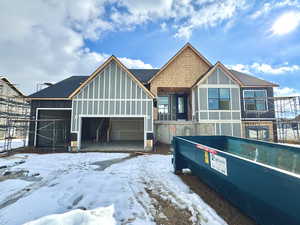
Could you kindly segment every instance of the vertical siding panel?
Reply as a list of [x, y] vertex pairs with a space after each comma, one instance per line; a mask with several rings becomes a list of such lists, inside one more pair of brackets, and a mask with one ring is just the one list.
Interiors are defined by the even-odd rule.
[[153, 107], [153, 101], [149, 101], [148, 104], [149, 104], [148, 109], [150, 111], [149, 114], [148, 122], [147, 131], [149, 132], [153, 131], [153, 119], [152, 121], [153, 117], [153, 109], [152, 111]]
[[115, 103], [115, 109], [116, 107], [115, 113], [116, 115], [120, 115], [120, 102], [118, 99]]
[[105, 90], [104, 95], [104, 99], [108, 99], [109, 97], [109, 65], [108, 65], [104, 72], [104, 82], [105, 80], [104, 85], [105, 83], [104, 92]]
[[93, 113], [94, 115], [98, 115], [98, 105], [99, 101], [94, 101], [93, 105], [94, 103], [94, 108], [93, 111], [94, 109]]
[[75, 130], [76, 121], [75, 120], [76, 116], [75, 116], [77, 112], [76, 109], [77, 103], [76, 101], [72, 101], [72, 105], [71, 120], [71, 129], [72, 131]]
[[93, 81], [91, 81], [88, 85], [88, 93], [87, 97], [88, 99], [92, 99], [93, 97], [92, 93], [93, 95]]
[[116, 85], [116, 98], [119, 99], [120, 99], [121, 88], [122, 88], [120, 84], [121, 84], [122, 80], [121, 82], [121, 72], [119, 67], [117, 67], [117, 77], [116, 82], [117, 80]]
[[126, 115], [130, 115], [131, 113], [131, 103], [130, 105], [131, 101], [130, 100], [126, 100]]
[[126, 81], [125, 84], [126, 82], [125, 89], [125, 98], [128, 99], [128, 91], [129, 87], [128, 84], [129, 86], [128, 78], [125, 73], [124, 71], [125, 81]]
[[103, 114], [101, 115], [105, 114], [103, 112], [104, 107], [103, 109], [103, 101], [99, 101], [98, 104], [98, 109], [99, 107], [98, 111], [98, 115], [99, 115]]
[[104, 115], [108, 115], [109, 113], [109, 107], [108, 109], [109, 105], [108, 107], [108, 101], [103, 101], [104, 103]]
[[83, 102], [83, 109], [82, 114], [87, 114], [87, 102], [85, 99]]
[[141, 114], [141, 101], [135, 101], [136, 105], [136, 113], [134, 114], [139, 115]]
[[99, 94], [99, 73], [95, 79], [94, 84], [94, 99], [98, 99], [99, 97], [98, 92]]
[[72, 108], [72, 131], [79, 131], [79, 115], [103, 115], [107, 116], [111, 115], [122, 116], [130, 115], [145, 116], [144, 125], [145, 132], [151, 132], [153, 129], [153, 122], [152, 117], [153, 103], [143, 89], [134, 81], [128, 75], [125, 71], [114, 62], [113, 61], [87, 85], [80, 91], [73, 101]]
[[198, 97], [198, 121], [200, 121], [201, 120], [200, 115], [200, 108], [201, 110], [200, 103], [200, 89], [198, 85], [197, 89], [198, 89], [197, 93]]
[[98, 88], [98, 99], [102, 98], [101, 97], [102, 91], [101, 84], [103, 83], [101, 83], [103, 76], [102, 77], [103, 73], [102, 73], [98, 75], [98, 86], [97, 84]]
[[111, 80], [110, 89], [110, 99], [114, 99], [115, 97], [115, 63], [111, 63], [110, 76], [110, 82]]
[[132, 100], [131, 102], [132, 96], [132, 85], [133, 87], [131, 79], [129, 79], [130, 83], [130, 97], [129, 95], [130, 101], [130, 114], [132, 114]]
[[122, 70], [121, 73], [122, 80], [121, 85], [121, 98], [124, 99], [126, 98], [126, 91], [127, 87], [126, 82], [126, 76], [125, 71]]
[[82, 98], [85, 99], [87, 98], [87, 86], [84, 87], [82, 93], [83, 91], [83, 95]]

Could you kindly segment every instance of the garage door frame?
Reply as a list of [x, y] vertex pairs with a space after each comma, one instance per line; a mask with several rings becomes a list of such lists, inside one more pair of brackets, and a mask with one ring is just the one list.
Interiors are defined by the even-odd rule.
[[[34, 140], [34, 147], [38, 146], [37, 145], [37, 130], [38, 126], [39, 112], [40, 111], [45, 110], [43, 111], [55, 110], [62, 111], [66, 111], [71, 110], [71, 115], [72, 113], [72, 108], [36, 108], [36, 115], [35, 119], [36, 117], [35, 125]], [[71, 126], [70, 128], [70, 133], [71, 131]], [[71, 117], [70, 118], [71, 120]]]
[[144, 128], [144, 149], [146, 148], [147, 138], [146, 125], [147, 119], [147, 115], [111, 115], [79, 115], [79, 129], [77, 137], [78, 147], [79, 151], [81, 148], [81, 143], [82, 125], [82, 118], [143, 118]]

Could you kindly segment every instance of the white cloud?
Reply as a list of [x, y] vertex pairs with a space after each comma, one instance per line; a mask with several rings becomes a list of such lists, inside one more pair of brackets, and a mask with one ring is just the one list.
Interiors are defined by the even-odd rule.
[[294, 11], [285, 13], [282, 15], [277, 19], [276, 20], [272, 26], [271, 30], [272, 34], [277, 35], [283, 35], [291, 32], [295, 30], [300, 24], [300, 12], [292, 12]]
[[144, 69], [151, 69], [153, 68], [151, 64], [147, 64], [140, 60], [127, 58], [125, 57], [121, 58], [119, 58], [122, 63], [127, 67], [129, 68]]
[[275, 0], [277, 1], [273, 1], [264, 3], [262, 7], [251, 15], [250, 17], [253, 19], [256, 19], [262, 16], [266, 15], [272, 11], [273, 10], [280, 8], [287, 7], [300, 8], [300, 2], [297, 0], [285, 0], [281, 1]]
[[259, 72], [265, 73], [268, 74], [272, 74], [276, 75], [288, 73], [298, 71], [300, 70], [300, 66], [299, 65], [295, 65], [287, 66], [289, 65], [273, 67], [272, 65], [266, 64], [253, 63], [251, 66], [251, 68]]
[[[240, 10], [245, 6], [245, 0], [226, 0], [222, 1], [214, 0], [156, 0], [152, 1], [146, 0], [63, 0], [39, 1], [29, 0], [25, 1], [11, 0], [2, 0], [0, 4], [1, 11], [0, 18], [1, 33], [0, 38], [0, 73], [8, 78], [26, 93], [33, 92], [37, 82], [57, 81], [74, 74], [89, 74], [107, 58], [109, 52], [94, 52], [86, 47], [86, 40], [96, 41], [108, 32], [115, 32], [132, 29], [150, 22], [162, 23], [161, 28], [169, 28], [176, 31], [175, 37], [189, 38], [194, 30], [203, 27], [212, 27], [229, 20]], [[121, 58], [123, 62], [130, 67], [145, 68], [153, 67], [137, 59]]]
[[164, 22], [160, 24], [160, 27], [162, 31], [166, 31], [167, 29], [167, 24], [168, 23]]
[[277, 96], [283, 96], [281, 97], [290, 96], [300, 96], [300, 91], [293, 88], [285, 87], [279, 88], [281, 87], [275, 87], [274, 90], [274, 95]]
[[[190, 13], [190, 17], [184, 24], [180, 26], [175, 36], [181, 38], [189, 39], [191, 35], [193, 30], [202, 27], [213, 27], [228, 19], [232, 18], [237, 11], [245, 8], [247, 3], [243, 0], [227, 0], [221, 2], [217, 1], [198, 1], [200, 9], [197, 10], [193, 9]], [[202, 3], [204, 2], [207, 4]]]
[[[58, 0], [48, 1], [30, 1], [22, 2], [15, 0], [8, 1], [0, 1], [1, 14], [0, 15], [0, 25], [1, 29], [0, 42], [0, 74], [6, 76], [22, 90], [26, 93], [32, 93], [35, 89], [37, 83], [44, 82], [56, 82], [70, 75], [87, 75], [94, 71], [108, 56], [108, 54], [94, 52], [84, 46], [86, 38], [95, 39], [100, 38], [103, 32], [111, 29], [112, 25], [104, 21], [100, 18], [103, 13], [104, 6], [101, 1], [87, 0], [83, 1], [79, 0], [74, 0], [62, 1]], [[149, 68], [152, 66], [144, 63], [140, 60], [125, 58], [120, 58], [126, 66], [138, 68]]]
[[[231, 19], [237, 11], [245, 8], [246, 2], [245, 0], [225, 0], [221, 1], [215, 0], [199, 0], [195, 1], [191, 0], [153, 0], [155, 1], [143, 0], [138, 1], [132, 0], [116, 0], [117, 6], [110, 17], [115, 24], [119, 24], [122, 29], [131, 29], [138, 25], [157, 20], [164, 19], [171, 21], [177, 25], [176, 32], [174, 36], [180, 38], [189, 39], [192, 34], [192, 31], [198, 28], [205, 27], [213, 27], [222, 22]], [[124, 8], [127, 10], [123, 11], [117, 10], [117, 8]]]
[[254, 73], [256, 72], [268, 74], [277, 75], [295, 72], [298, 71], [300, 71], [300, 66], [298, 65], [290, 65], [290, 67], [286, 61], [282, 66], [273, 66], [269, 64], [263, 63], [254, 63], [250, 65], [244, 64], [228, 65], [229, 68], [239, 71], [247, 73]]
[[239, 64], [235, 64], [237, 65], [226, 65], [228, 68], [238, 71], [246, 73], [251, 74], [250, 68], [249, 65]]

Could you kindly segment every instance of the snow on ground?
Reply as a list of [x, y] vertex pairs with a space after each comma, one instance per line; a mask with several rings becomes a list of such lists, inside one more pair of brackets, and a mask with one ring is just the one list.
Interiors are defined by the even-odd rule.
[[102, 207], [92, 210], [82, 211], [84, 210], [73, 210], [64, 214], [56, 214], [43, 217], [37, 220], [26, 223], [23, 225], [67, 225], [65, 224], [72, 225], [97, 225], [101, 224], [106, 225], [113, 225], [117, 224], [113, 216], [114, 210], [113, 206], [108, 206], [110, 207]]
[[[11, 149], [13, 149], [26, 146], [27, 144], [27, 140], [21, 139], [12, 139], [11, 142]], [[4, 148], [5, 140], [0, 140], [0, 152], [4, 150]]]
[[31, 184], [31, 182], [26, 181], [18, 179], [8, 179], [10, 180], [5, 180], [1, 182], [0, 183], [0, 188], [1, 192], [0, 197], [0, 202], [2, 202], [4, 201], [12, 195], [18, 191], [23, 189], [27, 186]]
[[[114, 153], [85, 153], [67, 154], [49, 154], [45, 155], [29, 154], [17, 155], [13, 157], [0, 160], [0, 166], [9, 165], [5, 170], [10, 172], [27, 171], [26, 176], [40, 178], [23, 184], [16, 184], [15, 188], [0, 192], [0, 224], [17, 225], [44, 217], [36, 222], [27, 223], [31, 225], [52, 224], [65, 224], [61, 221], [71, 221], [66, 224], [78, 225], [80, 221], [88, 221], [91, 225], [96, 217], [110, 219], [106, 210], [113, 210], [113, 218], [117, 224], [146, 225], [156, 224], [157, 217], [166, 217], [163, 212], [157, 213], [159, 202], [153, 196], [157, 196], [163, 201], [168, 201], [176, 209], [180, 211], [188, 211], [191, 215], [187, 224], [196, 224], [209, 225], [226, 224], [216, 213], [213, 209], [203, 202], [201, 198], [190, 190], [172, 171], [171, 156], [155, 155], [147, 155], [130, 158], [128, 154]], [[48, 216], [52, 214], [62, 214], [60, 215]], [[17, 182], [21, 179], [13, 179]], [[13, 180], [7, 180], [0, 183]], [[86, 211], [79, 209], [88, 209]]]

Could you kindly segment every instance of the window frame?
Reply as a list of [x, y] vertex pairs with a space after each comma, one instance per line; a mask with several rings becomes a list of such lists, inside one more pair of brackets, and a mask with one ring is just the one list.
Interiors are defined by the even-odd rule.
[[[268, 108], [268, 97], [267, 90], [265, 89], [245, 89], [247, 90], [243, 90], [243, 101], [244, 111], [247, 112], [265, 112], [269, 111]], [[254, 110], [250, 110], [246, 108], [246, 100], [253, 100], [255, 105], [255, 109]], [[257, 107], [257, 101], [265, 101], [265, 110], [258, 110]], [[256, 91], [261, 91], [265, 92], [265, 97], [256, 97], [255, 94]], [[253, 98], [249, 98], [245, 97], [245, 92], [254, 92], [254, 96]]]
[[[207, 88], [207, 105], [208, 111], [228, 111], [232, 110], [231, 107], [231, 88], [214, 88], [211, 87]], [[218, 109], [210, 109], [209, 99], [210, 101], [210, 99], [215, 100], [217, 100], [218, 104]], [[209, 89], [217, 89], [218, 91], [218, 97], [209, 97]], [[228, 96], [230, 97], [226, 98], [221, 98], [220, 91], [220, 89], [224, 89], [228, 90]], [[228, 109], [222, 109], [220, 108], [221, 104], [220, 105], [221, 101], [227, 101], [229, 102], [228, 107]]]
[[[266, 141], [270, 140], [270, 128], [268, 126], [264, 126], [258, 125], [259, 126], [251, 125], [247, 125], [245, 126], [246, 134], [246, 138], [256, 140]], [[260, 130], [261, 131], [265, 131], [266, 133], [266, 137], [261, 139], [259, 135]], [[250, 130], [255, 131], [256, 133], [256, 138], [251, 138], [250, 135]]]
[[[169, 114], [170, 112], [170, 97], [168, 95], [164, 95], [162, 96], [158, 96], [157, 103], [157, 108], [159, 115], [160, 113], [163, 114]], [[168, 99], [168, 104], [160, 104], [159, 102], [159, 98], [162, 98], [160, 97], [164, 97]], [[164, 110], [165, 111], [166, 108], [167, 110], [167, 112], [160, 112], [159, 110], [160, 110], [159, 106], [162, 105], [165, 107], [163, 108]]]

